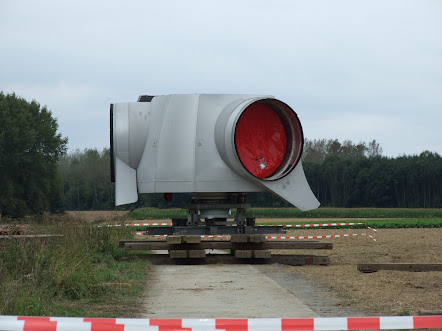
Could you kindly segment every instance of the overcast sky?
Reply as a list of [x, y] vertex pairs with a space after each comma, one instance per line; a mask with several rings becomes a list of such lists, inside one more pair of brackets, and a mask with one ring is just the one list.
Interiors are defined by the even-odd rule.
[[442, 0], [393, 1], [384, 0], [356, 1], [228, 1], [163, 1], [17, 0], [0, 0], [0, 91], [16, 94], [30, 101], [34, 99], [49, 108], [58, 120], [60, 133], [69, 138], [69, 149], [103, 148], [109, 145], [109, 103], [135, 101], [140, 94], [211, 93], [245, 93], [273, 95], [295, 109], [303, 125], [305, 137], [311, 139], [349, 139], [354, 142], [378, 140], [386, 156], [417, 154], [425, 150], [435, 151], [442, 155]]

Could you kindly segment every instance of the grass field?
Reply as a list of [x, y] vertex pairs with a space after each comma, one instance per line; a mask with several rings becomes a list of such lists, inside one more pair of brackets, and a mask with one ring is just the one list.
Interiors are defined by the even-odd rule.
[[294, 208], [252, 208], [247, 211], [249, 217], [264, 218], [316, 218], [430, 218], [437, 217], [442, 218], [442, 209], [412, 209], [390, 208], [320, 208], [313, 210], [304, 212]]
[[[386, 219], [366, 220], [368, 219], [360, 220], [354, 220], [354, 223], [364, 223], [360, 225], [344, 226], [347, 228], [364, 228], [367, 226], [375, 228], [442, 228], [442, 218], [407, 218], [405, 219]], [[267, 225], [288, 224], [300, 224], [313, 223], [311, 222], [270, 222], [272, 221], [264, 223]], [[311, 220], [315, 223], [325, 223], [321, 221]], [[353, 222], [350, 220], [345, 220], [345, 222]], [[323, 220], [327, 223], [331, 221]], [[333, 223], [340, 222], [338, 221], [333, 221]]]
[[133, 306], [133, 317], [138, 313], [136, 303], [144, 287], [138, 280], [145, 279], [149, 265], [140, 260], [123, 261], [119, 259], [129, 253], [118, 247], [118, 240], [131, 237], [133, 229], [123, 228], [92, 227], [88, 224], [75, 219], [68, 221], [60, 220], [56, 223], [47, 225], [31, 224], [33, 233], [61, 235], [50, 240], [15, 238], [6, 238], [0, 242], [0, 315], [57, 316], [84, 316], [107, 317], [118, 316], [121, 309], [129, 305]]
[[[442, 209], [412, 209], [390, 208], [320, 208], [310, 211], [303, 212], [295, 208], [251, 208], [247, 210], [247, 217], [266, 218], [442, 218]], [[146, 208], [139, 208], [131, 212], [129, 217], [136, 220], [145, 219], [160, 219], [183, 218], [187, 217], [186, 211], [182, 209], [168, 209]]]
[[[412, 218], [410, 219], [387, 219], [365, 220], [345, 220], [345, 222], [358, 223], [363, 223], [358, 225], [342, 226], [334, 226], [335, 229], [339, 228], [362, 229], [367, 227], [367, 226], [378, 229], [410, 228], [442, 228], [442, 218]], [[332, 221], [312, 219], [309, 221], [296, 222], [298, 221], [280, 221], [272, 222], [270, 218], [263, 222], [258, 222], [255, 224], [270, 225], [304, 224], [330, 223], [336, 223], [340, 221]], [[146, 227], [144, 225], [131, 228], [135, 231], [144, 231]], [[298, 230], [304, 230], [311, 229], [311, 227], [307, 227], [303, 228], [295, 228]]]

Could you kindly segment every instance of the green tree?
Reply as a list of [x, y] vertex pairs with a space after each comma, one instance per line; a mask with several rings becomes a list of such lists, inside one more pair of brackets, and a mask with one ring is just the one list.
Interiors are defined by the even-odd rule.
[[341, 143], [336, 139], [315, 139], [313, 140], [305, 139], [304, 144], [303, 156], [302, 157], [303, 162], [309, 162], [321, 164], [324, 162], [327, 157], [336, 157], [346, 159], [359, 159], [367, 157], [372, 157], [381, 156], [382, 152], [382, 149], [375, 139], [367, 144], [364, 142], [360, 142], [356, 144], [349, 140], [345, 140]]
[[61, 207], [60, 191], [59, 186], [60, 182], [57, 176], [57, 162], [59, 158], [66, 150], [67, 139], [57, 133], [58, 126], [57, 121], [46, 107], [42, 107], [35, 101], [29, 102], [13, 93], [8, 94], [0, 93], [0, 213], [16, 217], [48, 211], [55, 211]]
[[60, 159], [58, 164], [60, 177], [62, 178], [63, 188], [63, 197], [65, 209], [72, 210], [86, 210], [109, 209], [114, 208], [114, 186], [110, 180], [110, 152], [108, 148], [99, 153], [96, 149], [86, 149], [82, 151], [77, 150], [71, 153], [65, 155]]

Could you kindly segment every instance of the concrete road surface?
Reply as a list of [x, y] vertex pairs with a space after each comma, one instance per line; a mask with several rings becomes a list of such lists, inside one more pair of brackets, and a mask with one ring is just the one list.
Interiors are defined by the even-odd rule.
[[149, 293], [144, 303], [146, 312], [144, 317], [153, 318], [287, 318], [319, 317], [316, 313], [309, 308], [293, 294], [289, 292], [251, 265], [191, 265], [163, 266], [153, 266], [153, 268]]

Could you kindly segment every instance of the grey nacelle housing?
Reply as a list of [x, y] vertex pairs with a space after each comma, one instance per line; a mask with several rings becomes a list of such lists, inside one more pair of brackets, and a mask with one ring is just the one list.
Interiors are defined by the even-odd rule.
[[[303, 141], [302, 127], [296, 114], [288, 105], [270, 96], [246, 95], [217, 95], [196, 94], [192, 95], [141, 96], [138, 102], [118, 103], [111, 105], [111, 136], [112, 178], [115, 182], [116, 198], [116, 205], [132, 203], [138, 201], [138, 193], [177, 193], [182, 192], [205, 193], [241, 193], [270, 191], [302, 210], [310, 210], [318, 207], [319, 203], [310, 188], [303, 171], [301, 160]], [[253, 171], [255, 159], [247, 160], [242, 152], [251, 155], [255, 138], [254, 133], [253, 120], [257, 121], [261, 126], [270, 125], [269, 120], [259, 117], [270, 114], [276, 124], [276, 143], [271, 139], [262, 143], [270, 145], [267, 150], [268, 160], [263, 157], [256, 157], [257, 168], [272, 171], [266, 175], [259, 174], [260, 170]], [[272, 169], [270, 160], [276, 152], [274, 146], [284, 149]], [[245, 133], [246, 139], [241, 143], [239, 133]], [[278, 146], [278, 138], [283, 142], [283, 146]], [[264, 114], [259, 111], [259, 107], [264, 108]], [[257, 135], [264, 131], [257, 130]]]

